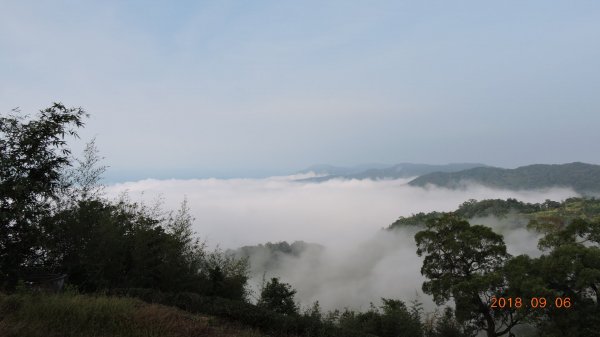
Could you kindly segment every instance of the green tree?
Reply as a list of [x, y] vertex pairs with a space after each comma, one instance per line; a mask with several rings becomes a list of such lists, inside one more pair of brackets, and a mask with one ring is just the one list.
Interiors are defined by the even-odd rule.
[[57, 102], [33, 118], [19, 115], [18, 110], [0, 119], [0, 288], [13, 289], [18, 280], [35, 271], [67, 274], [70, 282], [83, 291], [93, 291], [123, 287], [142, 287], [172, 291], [188, 291], [240, 300], [246, 299], [247, 261], [229, 256], [218, 249], [207, 253], [204, 244], [199, 242], [192, 229], [193, 218], [185, 200], [178, 212], [164, 212], [158, 203], [156, 207], [130, 201], [125, 197], [116, 201], [108, 201], [102, 194], [101, 177], [106, 168], [100, 164], [101, 158], [93, 140], [86, 146], [82, 159], [73, 158], [65, 140], [68, 136], [77, 137], [76, 129], [83, 126], [82, 119], [88, 115], [80, 108], [70, 109]]
[[293, 315], [298, 314], [298, 307], [294, 301], [294, 297], [297, 292], [288, 283], [280, 282], [279, 278], [272, 278], [263, 288], [258, 302], [258, 306], [263, 307], [276, 312], [289, 315]]
[[446, 307], [443, 311], [442, 315], [436, 320], [434, 328], [431, 337], [465, 337], [469, 335], [465, 333], [464, 334], [463, 329], [460, 325], [456, 320], [454, 316], [454, 312], [452, 308]]
[[223, 251], [218, 247], [212, 251], [203, 253], [199, 272], [204, 281], [204, 292], [209, 295], [214, 296], [237, 300], [245, 300], [248, 294], [246, 286], [248, 278], [248, 269], [249, 267], [247, 259], [238, 259], [232, 254]]
[[557, 308], [553, 305], [546, 307], [544, 319], [539, 320], [539, 326], [544, 336], [600, 336], [600, 234], [600, 222], [581, 219], [575, 219], [563, 228], [549, 232], [540, 240], [539, 247], [548, 252], [539, 257], [536, 261], [539, 274], [550, 294], [549, 298], [569, 298], [571, 306], [569, 309]]
[[103, 192], [105, 187], [101, 182], [103, 175], [107, 170], [107, 166], [102, 164], [103, 157], [101, 157], [94, 138], [85, 145], [81, 158], [74, 158], [71, 160], [75, 165], [67, 167], [61, 172], [61, 180], [64, 188], [60, 197], [60, 202], [59, 207], [69, 207], [74, 206], [77, 202], [82, 201], [102, 199], [104, 197]]
[[79, 201], [71, 207], [59, 211], [43, 220], [48, 239], [46, 244], [47, 256], [47, 267], [55, 272], [67, 274], [71, 284], [76, 285], [81, 291], [93, 291], [120, 286], [125, 286], [126, 277], [129, 276], [131, 246], [128, 242], [129, 235], [133, 232], [134, 217], [119, 205], [113, 205], [100, 200]]
[[414, 307], [410, 310], [403, 301], [391, 299], [382, 298], [383, 305], [381, 307], [382, 312], [380, 320], [381, 320], [381, 330], [377, 335], [388, 337], [400, 336], [413, 337], [418, 337], [423, 335], [420, 311], [418, 308]]
[[83, 120], [87, 115], [82, 108], [67, 108], [59, 103], [55, 103], [50, 107], [43, 110], [34, 118], [21, 115], [17, 109], [11, 114], [0, 117], [0, 285], [9, 288], [14, 287], [17, 281], [28, 269], [40, 265], [44, 258], [43, 242], [44, 238], [43, 231], [39, 224], [39, 220], [50, 212], [62, 188], [60, 176], [61, 170], [70, 164], [70, 151], [64, 138], [68, 136], [77, 137], [77, 128], [83, 127]]
[[419, 337], [424, 335], [424, 326], [421, 322], [420, 305], [414, 305], [410, 308], [401, 300], [390, 299], [382, 298], [382, 305], [377, 307], [371, 303], [369, 311], [363, 312], [355, 312], [347, 309], [338, 316], [339, 326], [345, 329], [353, 331], [359, 331], [371, 335], [385, 337]]
[[521, 318], [512, 311], [508, 310], [493, 310], [490, 305], [492, 297], [502, 293], [505, 283], [503, 275], [503, 266], [509, 258], [502, 236], [493, 232], [490, 228], [479, 225], [471, 225], [466, 221], [452, 214], [446, 214], [439, 218], [430, 220], [426, 229], [417, 233], [415, 239], [418, 247], [417, 254], [421, 256], [425, 256], [421, 272], [428, 280], [423, 284], [423, 292], [432, 295], [438, 305], [453, 299], [456, 305], [456, 316], [460, 322], [470, 322], [476, 330], [484, 330], [488, 337], [501, 336], [510, 332], [512, 328], [520, 322]]
[[179, 268], [181, 268], [180, 274], [188, 276], [182, 279], [183, 287], [190, 290], [199, 287], [197, 276], [205, 264], [204, 262], [207, 258], [206, 243], [200, 241], [193, 229], [194, 218], [191, 214], [191, 210], [185, 197], [179, 209], [175, 212], [169, 212], [166, 223], [167, 233], [171, 235], [174, 239], [173, 243], [180, 256]]

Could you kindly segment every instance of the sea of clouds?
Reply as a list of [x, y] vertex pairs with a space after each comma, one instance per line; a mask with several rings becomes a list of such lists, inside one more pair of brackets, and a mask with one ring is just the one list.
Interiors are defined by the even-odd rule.
[[[115, 184], [107, 187], [107, 194], [113, 198], [127, 191], [131, 199], [151, 203], [160, 198], [167, 209], [177, 209], [185, 197], [195, 218], [195, 229], [199, 236], [213, 246], [229, 249], [269, 242], [302, 240], [323, 245], [325, 250], [309, 250], [297, 257], [290, 256], [274, 270], [270, 270], [265, 277], [278, 276], [298, 290], [297, 299], [305, 308], [318, 300], [324, 309], [342, 308], [367, 309], [370, 302], [378, 304], [381, 297], [402, 299], [408, 301], [418, 298], [425, 303], [426, 309], [433, 310], [431, 300], [421, 292], [422, 277], [420, 271], [422, 260], [417, 255], [412, 231], [406, 230], [392, 232], [382, 231], [399, 217], [421, 212], [455, 210], [460, 204], [469, 199], [512, 198], [527, 202], [541, 202], [547, 199], [559, 201], [577, 195], [572, 189], [558, 188], [530, 191], [499, 190], [477, 185], [469, 185], [457, 190], [429, 186], [425, 188], [411, 186], [406, 183], [411, 179], [387, 180], [334, 180], [318, 183], [295, 181], [309, 175], [296, 175], [255, 179], [229, 179], [147, 180]], [[510, 218], [501, 220], [488, 218], [476, 221], [491, 226], [504, 235], [510, 254], [537, 254], [537, 235], [510, 223]], [[250, 283], [256, 295], [262, 281], [262, 271], [252, 269], [253, 275]]]

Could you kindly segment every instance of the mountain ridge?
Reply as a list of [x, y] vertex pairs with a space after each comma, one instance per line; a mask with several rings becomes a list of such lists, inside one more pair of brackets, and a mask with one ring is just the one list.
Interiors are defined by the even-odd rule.
[[562, 164], [533, 164], [510, 169], [495, 167], [478, 167], [455, 172], [434, 172], [420, 176], [409, 182], [411, 186], [424, 187], [428, 185], [433, 185], [455, 189], [465, 185], [470, 182], [492, 187], [516, 190], [539, 189], [554, 187], [560, 187], [573, 188], [576, 192], [586, 195], [600, 192], [600, 165], [577, 162]]
[[[368, 165], [362, 165], [349, 168], [325, 165], [319, 165], [313, 166], [301, 172], [314, 172], [322, 175], [318, 177], [307, 178], [296, 180], [303, 182], [322, 182], [334, 179], [356, 179], [360, 180], [367, 179], [377, 180], [390, 179], [410, 178], [434, 172], [454, 172], [477, 167], [487, 167], [487, 165], [479, 163], [453, 163], [438, 165], [432, 164], [406, 163], [376, 167], [364, 167]], [[316, 167], [320, 169], [330, 167], [334, 169], [330, 171], [324, 170], [310, 170]], [[361, 171], [357, 168], [363, 168]]]

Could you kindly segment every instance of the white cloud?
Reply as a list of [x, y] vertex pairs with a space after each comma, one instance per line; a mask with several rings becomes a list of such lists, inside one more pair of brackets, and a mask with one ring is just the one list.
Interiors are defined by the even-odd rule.
[[[421, 188], [406, 185], [407, 180], [374, 181], [370, 180], [333, 180], [322, 183], [299, 183], [292, 176], [261, 179], [235, 179], [145, 180], [108, 186], [108, 194], [114, 196], [127, 190], [135, 200], [140, 197], [149, 201], [161, 195], [166, 207], [175, 209], [186, 195], [196, 220], [195, 230], [212, 245], [219, 244], [226, 249], [268, 242], [303, 240], [324, 245], [326, 249], [322, 253], [310, 252], [298, 258], [287, 258], [283, 266], [272, 272], [271, 276], [280, 276], [298, 290], [298, 298], [305, 307], [317, 299], [327, 309], [349, 307], [366, 309], [370, 301], [378, 304], [380, 296], [411, 300], [419, 293], [423, 279], [420, 274], [421, 259], [417, 255], [412, 233], [405, 232], [389, 233], [381, 231], [399, 217], [422, 211], [451, 211], [467, 199], [514, 198], [528, 202], [539, 202], [546, 199], [561, 200], [577, 194], [568, 189], [552, 189], [536, 191], [518, 191], [500, 190], [474, 185], [459, 191], [435, 187]], [[509, 224], [496, 222], [492, 219], [479, 219], [478, 222], [495, 226], [506, 235], [507, 243], [512, 253], [535, 253], [536, 236], [521, 229], [510, 229]], [[261, 282], [258, 276], [251, 282], [255, 287]], [[427, 303], [431, 303], [426, 295], [420, 298]]]

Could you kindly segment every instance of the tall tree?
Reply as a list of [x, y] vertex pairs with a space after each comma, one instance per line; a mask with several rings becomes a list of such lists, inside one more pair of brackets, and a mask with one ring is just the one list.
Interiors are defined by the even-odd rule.
[[102, 164], [103, 157], [100, 155], [94, 138], [86, 144], [81, 158], [75, 158], [72, 160], [76, 165], [70, 166], [61, 172], [62, 183], [65, 188], [61, 197], [61, 206], [66, 207], [73, 207], [77, 202], [95, 200], [103, 196], [104, 186], [101, 182], [102, 176], [106, 172], [107, 166]]
[[453, 298], [456, 305], [456, 317], [463, 322], [470, 322], [476, 330], [484, 330], [488, 337], [502, 336], [510, 332], [512, 328], [520, 322], [521, 317], [510, 310], [494, 310], [491, 306], [491, 298], [501, 293], [505, 285], [502, 269], [509, 256], [502, 236], [493, 232], [490, 228], [479, 225], [471, 225], [466, 221], [452, 214], [446, 214], [437, 219], [433, 219], [428, 222], [426, 230], [418, 232], [415, 237], [418, 246], [417, 255], [425, 256], [421, 273], [429, 279], [423, 284], [423, 292], [432, 295], [437, 304], [442, 304]]
[[34, 118], [21, 115], [17, 109], [13, 113], [0, 117], [0, 284], [9, 288], [14, 287], [19, 276], [28, 268], [37, 265], [43, 257], [42, 241], [43, 237], [39, 222], [40, 218], [48, 214], [62, 187], [60, 173], [62, 169], [70, 164], [70, 151], [65, 140], [66, 136], [77, 137], [77, 129], [84, 125], [83, 120], [87, 115], [82, 108], [68, 108], [58, 102], [43, 110]]
[[298, 313], [298, 307], [294, 301], [294, 297], [297, 292], [289, 284], [279, 281], [279, 278], [272, 278], [262, 289], [260, 298], [257, 305], [279, 313], [291, 315]]
[[540, 240], [539, 247], [547, 252], [536, 260], [542, 277], [554, 298], [560, 298], [563, 303], [567, 298], [569, 302], [569, 308], [552, 306], [546, 308], [547, 319], [538, 321], [544, 336], [600, 336], [600, 299], [600, 222], [581, 219], [575, 219], [564, 227], [547, 233], [545, 237]]

